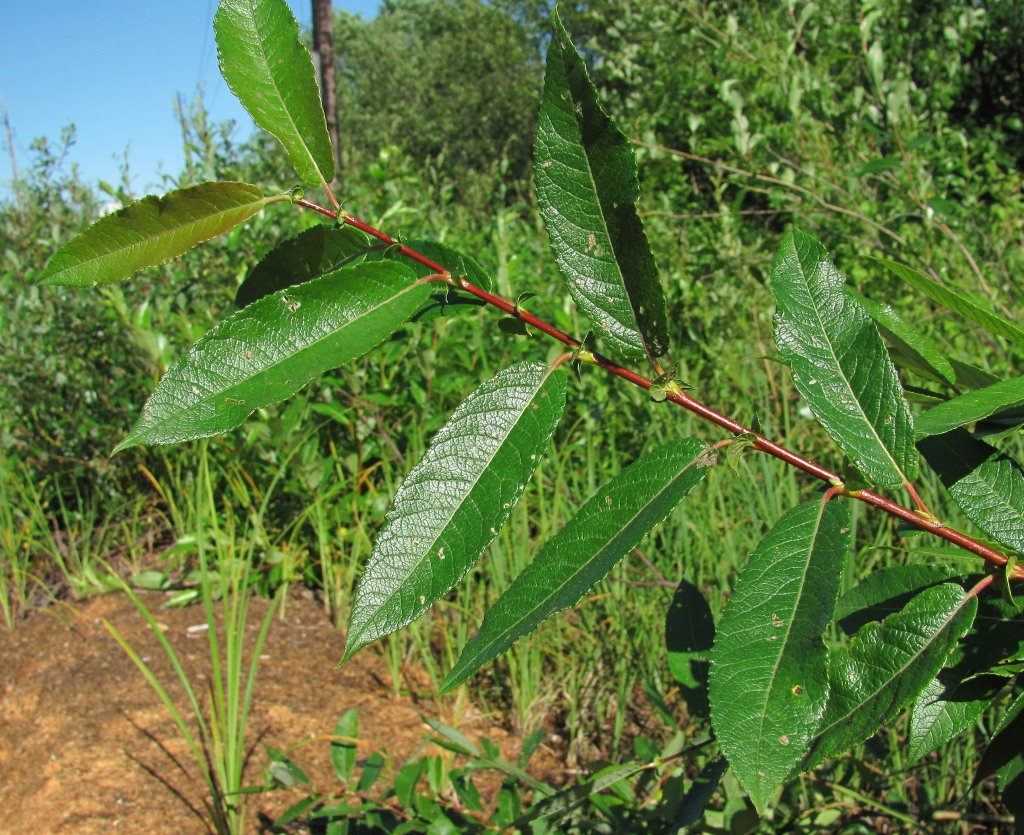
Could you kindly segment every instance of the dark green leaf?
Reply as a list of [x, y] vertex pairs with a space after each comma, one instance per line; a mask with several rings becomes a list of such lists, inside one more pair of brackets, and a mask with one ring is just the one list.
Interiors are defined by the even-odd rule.
[[969, 727], [988, 707], [1005, 682], [1000, 676], [983, 676], [962, 681], [954, 669], [944, 669], [918, 696], [912, 707], [907, 756], [913, 762], [945, 745]]
[[318, 225], [306, 230], [297, 236], [284, 241], [269, 253], [248, 274], [237, 291], [235, 302], [238, 307], [244, 307], [265, 296], [333, 272], [355, 257], [368, 246], [368, 239], [363, 233], [349, 226]]
[[849, 647], [835, 650], [829, 658], [829, 699], [818, 738], [801, 767], [809, 769], [825, 757], [838, 755], [866, 739], [917, 697], [935, 677], [958, 640], [971, 627], [977, 608], [977, 599], [953, 583], [930, 587], [917, 596], [900, 612], [890, 616], [880, 623], [870, 623], [861, 628]]
[[252, 217], [270, 202], [286, 199], [282, 197], [265, 197], [257, 186], [236, 182], [210, 182], [173, 191], [161, 197], [148, 196], [100, 219], [60, 249], [47, 264], [39, 283], [88, 287], [97, 284], [110, 284], [130, 278], [143, 269], [162, 264], [188, 251], [201, 242], [224, 232]]
[[897, 489], [917, 476], [918, 466], [911, 413], [903, 397], [897, 374], [876, 328], [862, 308], [844, 292], [844, 280], [821, 245], [810, 236], [798, 231], [786, 235], [772, 268], [771, 289], [779, 306], [775, 319], [776, 340], [783, 360], [791, 366], [794, 382], [823, 427], [866, 477], [890, 489]]
[[356, 763], [357, 753], [357, 746], [355, 741], [358, 736], [358, 711], [354, 708], [347, 711], [341, 715], [334, 729], [333, 736], [339, 738], [332, 740], [330, 747], [331, 760], [335, 773], [343, 783], [347, 783], [350, 779]]
[[854, 635], [867, 623], [882, 620], [886, 617], [902, 610], [912, 598], [928, 587], [952, 581], [961, 576], [958, 570], [941, 565], [929, 565], [910, 564], [873, 571], [861, 582], [841, 597], [837, 605], [835, 618], [842, 630], [849, 635]]
[[681, 686], [681, 693], [691, 715], [707, 716], [710, 710], [707, 699], [707, 680], [709, 652], [713, 644], [715, 629], [711, 609], [706, 599], [696, 587], [684, 579], [680, 581], [673, 598], [665, 620], [667, 659], [671, 672]]
[[552, 373], [545, 365], [525, 363], [506, 369], [471, 393], [436, 436], [424, 456], [399, 488], [356, 592], [343, 661], [349, 659], [359, 648], [406, 625], [425, 611], [463, 578], [507, 519], [546, 448], [565, 405], [565, 375]]
[[552, 16], [553, 38], [548, 47], [543, 98], [535, 142], [535, 177], [539, 205], [557, 262], [575, 303], [593, 324], [611, 352], [625, 359], [658, 358], [668, 349], [667, 311], [657, 268], [636, 207], [639, 191], [636, 163], [630, 143], [602, 109], [583, 63], [555, 12]]
[[268, 296], [239, 311], [211, 330], [163, 376], [128, 437], [116, 447], [115, 452], [137, 444], [168, 444], [222, 433], [241, 424], [254, 410], [290, 397], [316, 376], [364, 354], [400, 327], [421, 305], [430, 292], [428, 284], [417, 284], [408, 270], [397, 263], [363, 264]]
[[966, 430], [958, 429], [952, 432], [924, 439], [918, 446], [929, 464], [937, 473], [953, 499], [971, 521], [1000, 544], [1024, 554], [1024, 472], [1015, 461], [1000, 453], [993, 447], [972, 437]]
[[968, 392], [931, 408], [918, 416], [915, 423], [918, 438], [939, 434], [986, 419], [1008, 409], [1015, 409], [1024, 406], [1024, 377], [1018, 377], [999, 382], [974, 391]]
[[963, 291], [950, 289], [908, 266], [886, 259], [878, 259], [893, 273], [919, 291], [938, 303], [980, 326], [991, 333], [1019, 343], [1024, 343], [1024, 329], [990, 310], [984, 302], [971, 298]]
[[472, 638], [441, 686], [442, 693], [460, 684], [482, 666], [505, 651], [515, 640], [531, 632], [550, 615], [574, 605], [656, 526], [699, 483], [715, 460], [703, 442], [688, 438], [672, 442], [637, 460], [595, 493], [562, 529], [550, 539], [486, 614], [479, 632]]
[[677, 812], [672, 824], [671, 833], [677, 833], [697, 822], [703, 815], [707, 805], [728, 768], [729, 764], [725, 758], [719, 757], [706, 765], [685, 795]]
[[712, 653], [709, 692], [714, 728], [722, 750], [756, 808], [762, 813], [776, 788], [787, 778], [816, 733], [827, 699], [827, 652], [822, 636], [834, 612], [842, 570], [850, 544], [849, 509], [842, 503], [817, 500], [799, 505], [781, 518], [755, 548], [719, 623]]
[[214, 22], [220, 67], [224, 79], [258, 126], [274, 136], [282, 143], [295, 170], [303, 181], [310, 185], [328, 185], [335, 176], [334, 156], [312, 61], [299, 36], [299, 28], [286, 0], [221, 0]]
[[975, 786], [985, 778], [1024, 756], [1024, 691], [1017, 694], [999, 723], [993, 736], [978, 766], [974, 781]]
[[896, 363], [938, 382], [949, 384], [955, 383], [955, 373], [950, 363], [943, 355], [941, 349], [926, 336], [905, 322], [890, 305], [868, 299], [851, 287], [847, 287], [846, 292], [861, 305], [875, 322], [882, 337], [889, 343], [891, 353]]
[[526, 824], [535, 820], [543, 820], [556, 829], [543, 831], [558, 831], [557, 827], [590, 798], [600, 792], [647, 769], [650, 766], [630, 762], [623, 765], [610, 765], [599, 771], [588, 780], [545, 798], [533, 806], [529, 813], [515, 820], [511, 826], [522, 832]]

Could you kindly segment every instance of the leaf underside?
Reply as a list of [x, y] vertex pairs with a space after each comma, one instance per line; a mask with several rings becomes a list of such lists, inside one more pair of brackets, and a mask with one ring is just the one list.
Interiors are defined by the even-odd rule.
[[396, 494], [357, 589], [352, 610], [343, 662], [364, 646], [408, 624], [453, 588], [467, 573], [507, 519], [533, 473], [563, 412], [565, 400], [565, 377], [538, 363], [522, 363], [504, 370], [472, 392], [439, 431], [421, 460], [411, 471]]
[[810, 236], [798, 231], [786, 235], [772, 269], [771, 289], [779, 307], [775, 317], [775, 332], [781, 358], [791, 367], [794, 383], [823, 427], [867, 478], [893, 490], [914, 479], [919, 471], [912, 416], [902, 392], [897, 373], [874, 324], [863, 309], [844, 290], [844, 280], [821, 245]]
[[630, 465], [593, 495], [567, 524], [544, 545], [533, 560], [487, 612], [479, 632], [468, 642], [458, 661], [441, 685], [442, 693], [452, 689], [511, 646], [519, 638], [531, 632], [550, 615], [573, 606], [631, 550], [703, 479], [713, 460], [703, 442], [688, 438], [669, 443]]
[[835, 609], [842, 570], [851, 541], [848, 507], [840, 503], [817, 500], [798, 505], [780, 519], [753, 551], [719, 624], [712, 653], [709, 692], [713, 723], [721, 748], [756, 808], [762, 813], [776, 788], [786, 779], [815, 736], [827, 699], [827, 652], [822, 637]]
[[161, 379], [128, 437], [114, 451], [140, 444], [169, 444], [223, 433], [241, 424], [254, 410], [288, 398], [316, 376], [364, 354], [398, 329], [424, 302], [430, 291], [428, 285], [415, 283], [415, 277], [402, 264], [363, 264], [272, 294], [233, 314], [202, 337]]
[[658, 271], [636, 207], [639, 191], [635, 158], [629, 142], [602, 109], [583, 63], [555, 12], [552, 16], [553, 38], [548, 50], [542, 105], [535, 140], [535, 178], [539, 205], [555, 258], [576, 305], [588, 317], [610, 351], [623, 359], [658, 358], [668, 350], [667, 310]]
[[237, 182], [208, 182], [170, 192], [163, 196], [148, 196], [98, 220], [60, 249], [49, 261], [39, 283], [87, 287], [99, 284], [110, 284], [128, 279], [144, 269], [165, 263], [186, 252], [198, 244], [230, 229], [255, 215], [268, 203], [283, 198], [277, 197], [266, 198], [258, 186]]
[[299, 27], [286, 0], [221, 0], [214, 22], [220, 68], [225, 81], [259, 127], [276, 137], [283, 145], [296, 172], [305, 183], [314, 186], [330, 184], [335, 172], [334, 156], [311, 57], [299, 38]]

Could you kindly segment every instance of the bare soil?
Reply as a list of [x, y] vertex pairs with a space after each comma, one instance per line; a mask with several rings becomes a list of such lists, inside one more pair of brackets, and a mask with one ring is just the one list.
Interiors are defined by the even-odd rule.
[[[167, 709], [102, 623], [109, 620], [146, 661], [185, 712], [186, 707], [172, 669], [149, 627], [126, 596], [115, 594], [33, 610], [12, 634], [0, 630], [0, 833], [203, 833], [208, 831], [201, 814], [204, 791]], [[420, 749], [428, 730], [421, 713], [456, 726], [472, 738], [490, 738], [512, 759], [518, 743], [494, 723], [464, 711], [457, 719], [435, 701], [393, 697], [383, 659], [367, 649], [338, 669], [344, 642], [314, 600], [302, 596], [289, 599], [285, 617], [274, 622], [262, 653], [247, 741], [252, 751], [246, 770], [247, 785], [263, 784], [267, 744], [283, 750], [302, 741], [330, 734], [342, 711], [358, 708], [363, 757], [373, 748], [384, 749], [399, 766]], [[198, 689], [205, 696], [210, 654], [201, 607], [164, 608], [159, 594], [143, 597]], [[251, 832], [269, 831], [268, 823], [299, 798], [286, 792], [250, 795], [247, 823]], [[329, 742], [323, 738], [302, 747], [293, 756], [321, 788], [340, 788], [329, 766]], [[248, 628], [253, 640], [267, 606], [264, 600], [252, 600]]]

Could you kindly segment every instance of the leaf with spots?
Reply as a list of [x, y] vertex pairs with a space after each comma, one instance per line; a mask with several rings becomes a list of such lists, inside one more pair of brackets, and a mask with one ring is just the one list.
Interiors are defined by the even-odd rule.
[[815, 741], [801, 767], [809, 769], [826, 757], [838, 755], [867, 739], [921, 694], [942, 668], [949, 654], [971, 626], [977, 611], [977, 597], [967, 594], [957, 584], [948, 583], [928, 588], [912, 599], [902, 611], [863, 626], [848, 647], [841, 647], [830, 655], [828, 669], [829, 691], [828, 704]]
[[755, 548], [719, 623], [711, 656], [709, 695], [713, 724], [722, 750], [757, 809], [762, 813], [777, 787], [787, 778], [816, 735], [827, 700], [827, 652], [822, 636], [834, 613], [842, 571], [851, 542], [849, 512], [844, 503], [816, 501], [801, 504], [784, 515]]
[[358, 587], [352, 607], [343, 662], [366, 645], [410, 623], [454, 587], [465, 576], [508, 518], [540, 460], [560, 419], [565, 403], [565, 375], [538, 363], [521, 363], [504, 370], [473, 391], [438, 432], [426, 453], [403, 482], [395, 496]]
[[867, 479], [894, 490], [917, 477], [918, 467], [913, 420], [893, 364], [874, 323], [856, 300], [844, 292], [845, 282], [819, 242], [797, 230], [785, 236], [772, 269], [771, 290], [776, 299], [775, 334], [781, 359], [791, 367], [794, 383], [820, 423]]
[[655, 527], [659, 524], [704, 477], [715, 459], [703, 442], [688, 437], [665, 445], [630, 465], [593, 495], [564, 527], [545, 543], [536, 556], [486, 614], [481, 628], [465, 647], [459, 659], [442, 684], [442, 693], [452, 689], [555, 613], [573, 606]]
[[668, 350], [667, 308], [656, 264], [636, 206], [639, 192], [636, 161], [630, 143], [601, 107], [584, 64], [556, 14], [552, 14], [553, 38], [548, 48], [542, 104], [535, 140], [535, 177], [538, 202], [555, 258], [572, 297], [612, 353], [624, 359], [658, 358]]
[[234, 313], [202, 337], [161, 379], [127, 438], [117, 445], [115, 452], [139, 444], [168, 444], [220, 434], [240, 425], [254, 410], [288, 398], [315, 377], [364, 354], [400, 328], [423, 304], [430, 294], [429, 284], [418, 284], [411, 270], [395, 262], [358, 265], [267, 296]]

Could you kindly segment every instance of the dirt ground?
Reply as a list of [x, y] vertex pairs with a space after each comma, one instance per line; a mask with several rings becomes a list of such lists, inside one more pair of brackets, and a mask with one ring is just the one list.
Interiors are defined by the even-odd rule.
[[[127, 639], [166, 686], [175, 682], [172, 670], [148, 626], [125, 595], [113, 594], [74, 604], [60, 604], [33, 611], [11, 634], [0, 630], [0, 833], [206, 833], [201, 816], [203, 788], [193, 775], [185, 775], [170, 757], [187, 766], [189, 755], [166, 708], [101, 622], [106, 618]], [[245, 783], [262, 784], [267, 745], [283, 749], [307, 739], [330, 734], [342, 711], [358, 708], [361, 738], [386, 751], [399, 765], [418, 751], [428, 730], [420, 714], [435, 716], [475, 739], [489, 737], [512, 759], [518, 742], [479, 715], [450, 716], [431, 699], [418, 702], [392, 697], [384, 662], [371, 648], [360, 653], [343, 668], [337, 668], [344, 643], [313, 599], [294, 596], [288, 603], [284, 620], [275, 620], [262, 654], [247, 742], [251, 749]], [[159, 594], [143, 597], [201, 693], [205, 693], [209, 654], [202, 607], [164, 608]], [[293, 756], [320, 787], [334, 790], [338, 785], [329, 765], [329, 742], [321, 739], [305, 746]], [[247, 822], [249, 831], [258, 832], [299, 797], [279, 792], [251, 795]], [[248, 627], [254, 639], [267, 602], [252, 600]], [[168, 687], [184, 711], [179, 687]]]

